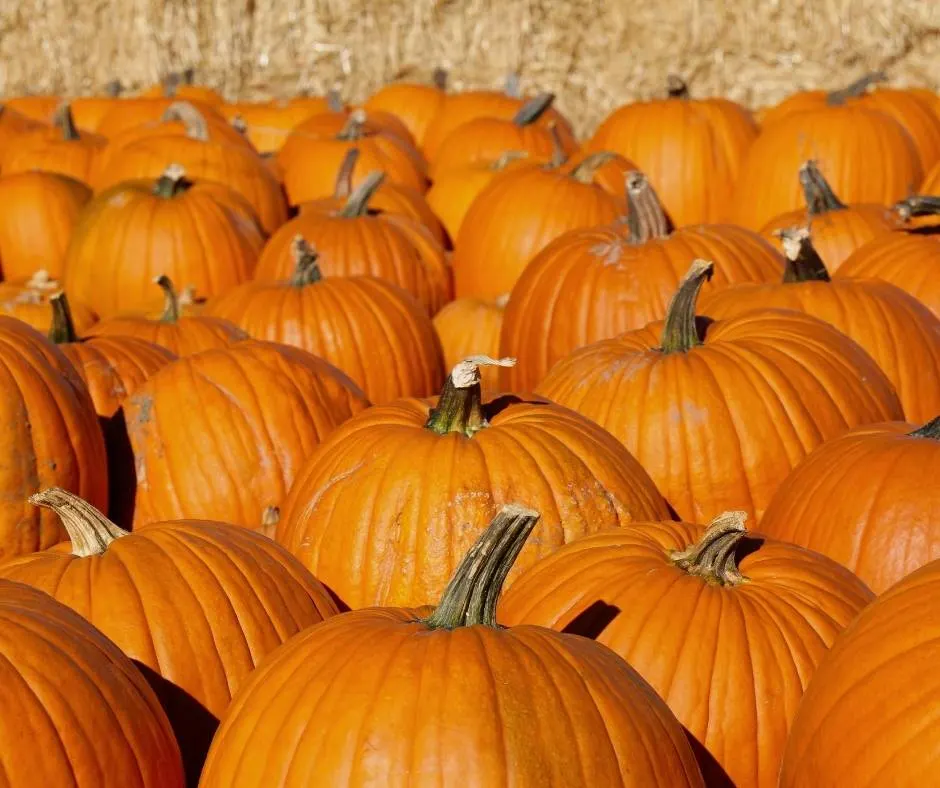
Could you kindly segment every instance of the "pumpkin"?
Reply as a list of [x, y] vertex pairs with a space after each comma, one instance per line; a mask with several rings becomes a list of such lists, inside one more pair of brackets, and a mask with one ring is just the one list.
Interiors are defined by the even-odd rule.
[[668, 303], [687, 269], [689, 258], [701, 257], [716, 261], [715, 275], [705, 289], [716, 291], [741, 282], [774, 282], [783, 270], [783, 257], [753, 232], [731, 225], [700, 225], [671, 231], [655, 191], [643, 174], [633, 171], [626, 178], [629, 211], [626, 222], [574, 230], [560, 236], [534, 257], [515, 284], [502, 326], [501, 353], [519, 358], [517, 366], [500, 371], [504, 390], [531, 391], [541, 382], [552, 366], [577, 348], [641, 327], [665, 316]]
[[811, 160], [800, 166], [799, 177], [806, 205], [805, 209], [789, 212], [776, 217], [761, 229], [761, 234], [770, 242], [782, 250], [783, 244], [778, 235], [779, 231], [798, 226], [808, 226], [812, 233], [813, 244], [831, 274], [835, 272], [848, 256], [858, 248], [872, 239], [903, 228], [904, 224], [897, 213], [883, 205], [877, 204], [846, 205], [839, 200], [815, 163]]
[[[441, 343], [445, 367], [451, 369], [462, 360], [475, 354], [498, 356], [500, 332], [508, 296], [503, 296], [493, 301], [471, 298], [458, 299], [448, 304], [434, 316], [433, 324]], [[498, 367], [487, 366], [480, 369], [482, 392], [485, 397], [500, 391]]]
[[712, 263], [696, 259], [678, 289], [664, 321], [582, 348], [556, 364], [535, 391], [593, 420], [623, 443], [647, 470], [680, 519], [703, 519], [701, 511], [723, 511], [734, 504], [759, 520], [777, 488], [800, 459], [819, 444], [857, 425], [898, 418], [902, 409], [890, 381], [861, 347], [822, 320], [797, 312], [769, 309], [751, 311], [732, 319], [714, 322], [696, 319], [696, 303], [701, 287], [714, 269]]
[[60, 96], [44, 94], [31, 94], [9, 97], [4, 102], [7, 107], [25, 117], [39, 124], [48, 125], [61, 102]]
[[[45, 270], [40, 269], [30, 279], [16, 283], [4, 282], [0, 284], [0, 313], [13, 317], [29, 325], [44, 334], [48, 334], [52, 324], [52, 314], [50, 308], [50, 299], [56, 293], [61, 291], [61, 283], [51, 278]], [[72, 319], [77, 331], [83, 332], [89, 329], [97, 320], [95, 313], [85, 305], [76, 302], [72, 307]]]
[[298, 349], [266, 342], [244, 341], [231, 346], [181, 358], [152, 375], [123, 405], [128, 433], [137, 466], [137, 487], [134, 525], [169, 519], [194, 518], [211, 519], [251, 528], [259, 526], [265, 508], [280, 505], [307, 455], [336, 427], [369, 404], [362, 393], [343, 373], [324, 361]]
[[67, 607], [46, 594], [19, 583], [4, 580], [0, 582], [0, 686], [4, 687], [0, 732], [4, 784], [8, 786], [73, 786], [77, 788], [182, 788], [185, 784], [179, 750], [159, 701], [134, 664], [108, 638]]
[[84, 211], [74, 231], [66, 255], [65, 289], [74, 297], [90, 305], [101, 317], [156, 308], [158, 295], [152, 284], [154, 277], [162, 273], [208, 296], [221, 292], [250, 278], [264, 242], [260, 229], [218, 195], [218, 187], [191, 182], [182, 166], [172, 165], [155, 181], [130, 181], [96, 196]]
[[0, 577], [43, 590], [90, 622], [140, 666], [161, 700], [182, 751], [189, 784], [195, 786], [213, 731], [237, 689], [265, 655], [299, 631], [337, 613], [325, 589], [282, 549], [265, 537], [220, 522], [191, 521], [158, 522], [125, 532], [85, 501], [56, 487], [36, 493], [30, 500], [59, 517], [70, 539], [69, 549], [56, 548], [0, 564]]
[[275, 538], [301, 560], [348, 607], [390, 604], [416, 605], [431, 602], [441, 593], [457, 562], [501, 505], [514, 499], [545, 512], [534, 539], [521, 556], [519, 570], [579, 535], [666, 513], [664, 501], [644, 470], [615, 440], [580, 416], [545, 402], [511, 396], [483, 402], [479, 367], [513, 362], [474, 355], [454, 366], [437, 403], [407, 399], [368, 409], [339, 428], [306, 460], [282, 508]]
[[399, 118], [408, 129], [419, 148], [423, 146], [423, 141], [429, 127], [443, 110], [446, 100], [447, 72], [442, 69], [435, 69], [433, 76], [433, 84], [425, 84], [410, 82], [400, 82], [383, 85], [364, 102], [363, 108], [368, 113], [378, 111], [392, 114]]
[[7, 316], [0, 316], [0, 421], [4, 426], [2, 441], [7, 458], [0, 477], [0, 559], [44, 549], [58, 542], [62, 534], [55, 517], [40, 513], [25, 503], [30, 494], [48, 486], [58, 485], [74, 491], [100, 507], [106, 506], [108, 498], [107, 466], [104, 442], [88, 390], [70, 362], [49, 340], [23, 322]]
[[[180, 99], [165, 97], [146, 98], [142, 97], [133, 97], [113, 102], [112, 106], [100, 119], [97, 132], [110, 139], [116, 138], [129, 130], [162, 123], [164, 115], [170, 107], [179, 103]], [[213, 119], [223, 124], [227, 121], [218, 109], [206, 103], [194, 99], [190, 99], [185, 102], [197, 109], [203, 117]]]
[[512, 586], [501, 600], [497, 615], [502, 624], [542, 626], [595, 639], [628, 661], [657, 691], [698, 745], [699, 763], [707, 785], [763, 786], [775, 788], [790, 723], [815, 669], [841, 631], [874, 596], [852, 573], [821, 555], [787, 543], [762, 538], [745, 530], [746, 514], [732, 511], [716, 517], [707, 528], [683, 522], [638, 523], [574, 541], [531, 567]]
[[66, 102], [57, 110], [51, 128], [38, 130], [20, 135], [14, 142], [4, 149], [0, 165], [0, 170], [6, 175], [37, 170], [61, 174], [82, 182], [88, 181], [96, 158], [107, 144], [105, 138], [90, 132], [79, 132], [71, 113], [70, 105]]
[[495, 298], [510, 291], [529, 262], [552, 241], [568, 230], [611, 222], [624, 213], [626, 206], [623, 200], [595, 182], [596, 171], [607, 161], [610, 154], [601, 151], [571, 171], [559, 157], [547, 167], [521, 167], [504, 170], [481, 191], [467, 210], [455, 241], [455, 252], [452, 260], [456, 296], [463, 297]]
[[661, 197], [671, 220], [676, 227], [693, 224], [723, 222], [731, 218], [730, 207], [734, 186], [740, 174], [747, 151], [757, 136], [757, 126], [749, 112], [738, 104], [723, 98], [692, 99], [687, 85], [678, 77], [670, 77], [667, 98], [626, 104], [616, 110], [601, 124], [588, 144], [588, 149], [616, 151], [635, 163], [647, 175]]
[[[214, 740], [200, 786], [207, 788], [269, 786], [274, 784], [400, 786], [432, 782], [441, 787], [480, 788], [499, 785], [606, 786], [703, 786], [685, 733], [660, 699], [627, 663], [599, 644], [539, 627], [497, 627], [496, 604], [503, 582], [539, 515], [520, 506], [505, 506], [473, 545], [433, 609], [372, 608], [339, 616], [306, 630], [266, 661], [238, 695]], [[244, 759], [245, 743], [250, 742], [259, 759]], [[344, 691], [354, 683], [358, 692]]]
[[[934, 481], [940, 471], [940, 416], [918, 428], [911, 423], [896, 422], [860, 427], [817, 448], [800, 463], [775, 494], [760, 525], [765, 533], [816, 550], [848, 567], [879, 594], [915, 570], [940, 557], [940, 494]], [[869, 484], [859, 484], [862, 479], [874, 480]]]
[[81, 212], [92, 196], [90, 189], [84, 184], [71, 178], [47, 172], [25, 172], [0, 177], [0, 205], [4, 206], [0, 214], [0, 264], [5, 282], [27, 280], [38, 270], [44, 270], [53, 278], [61, 277], [66, 249]]
[[371, 275], [388, 281], [411, 293], [432, 315], [451, 299], [451, 272], [442, 247], [415, 222], [391, 213], [372, 215], [370, 208], [372, 196], [385, 179], [381, 172], [372, 172], [350, 195], [341, 209], [333, 212], [307, 210], [284, 225], [265, 243], [254, 274], [257, 281], [278, 282], [290, 279], [294, 269], [292, 246], [297, 234], [307, 239], [317, 248], [322, 273], [327, 276]]
[[877, 238], [865, 244], [848, 257], [838, 271], [839, 278], [877, 278], [893, 284], [913, 296], [930, 309], [936, 316], [940, 317], [940, 246], [936, 238], [912, 234], [906, 235], [897, 234]]
[[299, 235], [292, 246], [296, 267], [290, 280], [278, 283], [260, 281], [248, 283], [229, 291], [209, 304], [207, 313], [227, 320], [245, 330], [252, 338], [275, 341], [298, 347], [324, 359], [349, 376], [365, 393], [371, 402], [381, 404], [405, 396], [430, 396], [444, 381], [444, 369], [440, 344], [426, 310], [409, 294], [394, 285], [370, 276], [324, 277], [319, 267], [317, 252]]
[[780, 775], [780, 788], [847, 785], [860, 787], [929, 785], [938, 766], [937, 687], [936, 674], [930, 669], [940, 657], [940, 563], [934, 562], [903, 580], [868, 606], [837, 640], [819, 668], [804, 697], [793, 723]]
[[191, 67], [179, 72], [168, 72], [158, 85], [154, 85], [142, 92], [141, 96], [148, 98], [163, 97], [175, 99], [194, 99], [213, 106], [219, 106], [223, 104], [223, 99], [214, 89], [195, 83], [195, 71]]
[[70, 102], [71, 111], [76, 125], [79, 129], [98, 133], [102, 120], [117, 102], [124, 89], [120, 80], [113, 80], [104, 86], [103, 95], [84, 96], [73, 98]]
[[805, 227], [780, 231], [787, 257], [787, 267], [781, 284], [743, 284], [704, 298], [702, 304], [704, 314], [719, 320], [735, 317], [755, 309], [770, 308], [796, 310], [822, 319], [855, 341], [872, 357], [895, 387], [906, 417], [912, 421], [922, 421], [940, 412], [940, 320], [913, 297], [891, 284], [875, 279], [831, 279]]
[[324, 100], [322, 107], [313, 107], [284, 100], [275, 100], [255, 103], [242, 102], [223, 105], [221, 112], [233, 125], [238, 121], [244, 124], [246, 137], [261, 154], [279, 152], [290, 133], [299, 125], [313, 115], [328, 111]]
[[284, 172], [284, 185], [290, 204], [296, 204], [324, 197], [332, 192], [336, 176], [348, 150], [354, 147], [359, 149], [361, 158], [360, 177], [353, 182], [358, 187], [368, 171], [381, 170], [390, 181], [413, 188], [422, 193], [427, 189], [426, 167], [420, 153], [397, 134], [369, 124], [366, 112], [359, 110], [344, 118], [342, 128], [333, 132], [316, 133], [311, 124], [323, 123], [323, 116], [315, 116], [297, 127], [289, 136], [278, 155], [278, 160]]
[[0, 102], [0, 152], [5, 151], [23, 135], [42, 128], [41, 124], [21, 114], [4, 103]]

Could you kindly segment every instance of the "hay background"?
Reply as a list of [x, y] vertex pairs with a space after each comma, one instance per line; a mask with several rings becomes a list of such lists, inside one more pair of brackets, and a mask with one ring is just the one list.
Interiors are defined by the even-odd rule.
[[524, 90], [551, 89], [581, 132], [588, 131], [613, 106], [630, 99], [660, 94], [669, 70], [688, 76], [696, 94], [723, 94], [755, 106], [774, 101], [795, 88], [840, 85], [868, 69], [887, 68], [893, 83], [940, 87], [940, 8], [939, 0], [669, 0], [643, 3], [621, 0], [0, 0], [0, 95], [53, 92], [69, 96], [93, 92], [115, 77], [134, 87], [156, 82], [165, 71], [194, 65], [200, 79], [218, 88], [229, 98], [253, 98], [338, 88], [351, 100], [359, 99], [384, 81], [403, 78], [425, 79], [436, 64], [449, 68], [454, 88], [500, 85], [507, 72], [518, 70]]

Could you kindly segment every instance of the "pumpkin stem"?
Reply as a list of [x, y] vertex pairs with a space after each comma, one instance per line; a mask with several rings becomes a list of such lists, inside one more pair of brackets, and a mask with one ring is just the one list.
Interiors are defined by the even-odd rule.
[[528, 100], [523, 105], [517, 112], [511, 121], [518, 126], [527, 126], [537, 122], [552, 105], [554, 101], [555, 97], [554, 93], [548, 92], [543, 92]]
[[506, 578], [540, 516], [538, 512], [515, 504], [504, 505], [464, 557], [454, 573], [433, 613], [424, 622], [429, 628], [453, 630], [460, 627], [479, 625], [497, 628], [496, 607]]
[[190, 66], [184, 69], [181, 73], [181, 78], [182, 84], [189, 86], [193, 85], [195, 81], [195, 68]]
[[356, 165], [360, 156], [360, 152], [358, 148], [351, 148], [346, 153], [338, 171], [334, 187], [334, 192], [333, 196], [338, 200], [346, 200], [350, 195], [352, 191], [352, 176]]
[[185, 178], [185, 169], [181, 164], [174, 163], [169, 165], [155, 183], [152, 193], [155, 195], [165, 199], [172, 199], [185, 192], [193, 184]]
[[826, 101], [827, 105], [832, 106], [839, 106], [844, 104], [848, 99], [858, 97], [864, 94], [870, 86], [886, 80], [887, 76], [885, 72], [881, 71], [868, 73], [840, 90], [833, 91], [827, 94]]
[[438, 90], [443, 91], [447, 90], [449, 74], [447, 70], [438, 66], [432, 73], [432, 83]]
[[205, 117], [192, 103], [185, 101], [175, 101], [166, 108], [161, 118], [161, 122], [179, 122], [184, 125], [186, 137], [202, 142], [208, 142], [210, 137], [208, 123]]
[[583, 184], [591, 184], [597, 171], [618, 155], [610, 151], [599, 151], [588, 156], [579, 163], [574, 169], [571, 174], [574, 179]]
[[908, 221], [912, 218], [922, 216], [931, 216], [940, 214], [940, 196], [917, 195], [913, 195], [896, 203], [892, 208], [902, 221]]
[[78, 557], [89, 557], [103, 554], [112, 542], [129, 534], [112, 522], [93, 506], [77, 496], [59, 487], [53, 487], [38, 492], [29, 497], [29, 501], [32, 505], [52, 509], [60, 519], [71, 541], [71, 555]]
[[363, 127], [367, 119], [366, 112], [361, 108], [355, 110], [350, 114], [341, 130], [336, 138], [341, 141], [358, 141], [363, 135]]
[[172, 282], [166, 275], [161, 275], [152, 280], [163, 290], [164, 296], [164, 309], [159, 320], [164, 323], [177, 323], [181, 315], [180, 304], [179, 298]]
[[737, 566], [736, 551], [739, 544], [748, 535], [745, 526], [748, 513], [741, 511], [728, 511], [715, 518], [708, 527], [700, 540], [681, 551], [675, 550], [670, 552], [670, 559], [674, 565], [691, 575], [702, 577], [709, 584], [734, 586], [745, 582], [749, 579], [742, 575]]
[[353, 190], [339, 214], [342, 218], [357, 218], [367, 214], [369, 207], [369, 202], [377, 190], [385, 180], [385, 173], [381, 171], [374, 171], [369, 173], [359, 186]]
[[666, 238], [669, 234], [669, 223], [656, 193], [644, 174], [638, 171], [632, 171], [626, 174], [626, 185], [628, 212], [627, 221], [630, 243], [636, 245], [642, 244], [657, 238]]
[[327, 91], [325, 98], [327, 103], [328, 110], [331, 112], [338, 113], [344, 111], [345, 107], [340, 92], [335, 88]]
[[525, 151], [510, 150], [504, 152], [494, 161], [490, 167], [491, 170], [500, 171], [506, 168], [511, 162], [527, 158], [529, 154]]
[[277, 526], [280, 520], [280, 509], [276, 506], [269, 506], [264, 509], [262, 515], [261, 524], [259, 530], [262, 534], [272, 539], [274, 538]]
[[52, 309], [52, 321], [48, 337], [54, 344], [74, 343], [79, 341], [67, 297], [64, 291], [60, 291], [49, 297], [49, 303]]
[[244, 119], [240, 114], [236, 114], [230, 121], [230, 125], [239, 133], [244, 136], [248, 133], [248, 126]]
[[494, 359], [484, 355], [469, 357], [456, 364], [444, 384], [437, 406], [431, 409], [425, 427], [438, 434], [459, 433], [469, 437], [488, 425], [482, 410], [482, 397], [479, 366], [513, 367], [517, 361], [513, 358]]
[[520, 76], [517, 72], [512, 72], [507, 74], [504, 81], [504, 93], [508, 96], [514, 98], [521, 98], [521, 81]]
[[800, 168], [799, 177], [803, 190], [809, 216], [814, 217], [828, 212], [847, 209], [846, 205], [840, 201], [819, 169], [815, 161], [809, 160]]
[[670, 73], [667, 77], [667, 97], [673, 99], [690, 99], [690, 93], [688, 85], [684, 79], [678, 75]]
[[925, 438], [936, 440], [940, 440], [940, 416], [937, 417], [909, 434], [910, 437]]
[[661, 349], [663, 353], [686, 352], [701, 344], [696, 325], [696, 308], [698, 296], [705, 281], [710, 279], [713, 273], [714, 265], [711, 261], [696, 259], [683, 279], [668, 308], [661, 339]]
[[322, 273], [318, 264], [318, 252], [299, 234], [294, 236], [291, 246], [291, 252], [294, 263], [294, 269], [289, 283], [295, 287], [303, 287], [322, 280]]
[[120, 96], [124, 89], [123, 85], [119, 79], [113, 79], [104, 86], [104, 95], [109, 98], [116, 98]]
[[165, 98], [175, 98], [179, 87], [183, 80], [181, 75], [177, 72], [170, 72], [165, 75], [162, 81], [162, 85], [163, 93]]
[[568, 155], [565, 150], [561, 136], [556, 123], [552, 121], [549, 126], [549, 133], [551, 138], [553, 149], [552, 157], [548, 166], [551, 169], [557, 169], [564, 165], [568, 159]]
[[63, 101], [58, 107], [54, 113], [52, 121], [54, 127], [61, 130], [63, 140], [68, 141], [75, 141], [80, 139], [80, 134], [75, 124], [69, 101]]
[[804, 227], [777, 230], [773, 233], [781, 239], [783, 250], [787, 260], [783, 278], [783, 283], [794, 283], [814, 281], [827, 282], [831, 280], [825, 265], [812, 243], [809, 229]]

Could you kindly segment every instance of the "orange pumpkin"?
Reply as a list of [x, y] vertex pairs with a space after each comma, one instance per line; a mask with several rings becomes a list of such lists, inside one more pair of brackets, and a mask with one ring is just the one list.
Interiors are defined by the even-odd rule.
[[404, 400], [368, 409], [339, 428], [306, 460], [281, 511], [276, 537], [351, 608], [389, 604], [421, 605], [437, 598], [458, 561], [500, 506], [511, 499], [538, 507], [545, 513], [534, 540], [523, 553], [520, 569], [579, 535], [665, 514], [663, 499], [639, 464], [607, 434], [574, 413], [541, 401], [509, 397], [482, 402], [479, 366], [512, 362], [475, 356], [456, 364], [436, 405], [421, 400]]
[[158, 295], [152, 284], [155, 276], [165, 274], [210, 296], [249, 279], [264, 243], [260, 229], [241, 212], [231, 208], [219, 194], [219, 187], [190, 182], [182, 166], [172, 165], [155, 181], [129, 181], [99, 195], [87, 206], [75, 229], [66, 256], [65, 288], [71, 295], [89, 305], [104, 318], [123, 312], [142, 311], [156, 308]]
[[905, 225], [897, 213], [883, 205], [875, 204], [846, 205], [840, 201], [814, 162], [810, 159], [800, 167], [799, 176], [806, 205], [805, 209], [789, 212], [776, 217], [762, 228], [761, 233], [768, 241], [783, 251], [783, 245], [778, 235], [779, 231], [798, 226], [808, 226], [812, 233], [813, 244], [831, 274], [835, 272], [848, 256], [858, 248], [872, 239], [902, 229]]
[[692, 99], [686, 84], [678, 77], [670, 77], [667, 98], [628, 104], [617, 109], [601, 124], [588, 144], [588, 149], [616, 151], [635, 163], [647, 175], [661, 197], [670, 218], [677, 228], [691, 224], [723, 222], [731, 218], [731, 198], [748, 150], [757, 136], [757, 126], [749, 112], [738, 104], [724, 98]]
[[[29, 325], [44, 335], [49, 333], [52, 323], [52, 313], [50, 307], [50, 297], [62, 290], [60, 281], [51, 278], [45, 270], [40, 270], [27, 280], [14, 283], [6, 282], [0, 283], [0, 313], [13, 317]], [[78, 332], [85, 332], [97, 321], [97, 317], [91, 309], [80, 303], [73, 303], [72, 308], [73, 322]]]
[[59, 516], [71, 542], [69, 549], [55, 548], [0, 565], [0, 576], [41, 589], [85, 618], [135, 661], [153, 686], [169, 718], [183, 754], [189, 785], [195, 785], [213, 733], [232, 696], [262, 658], [296, 633], [336, 613], [335, 606], [322, 586], [282, 549], [264, 536], [217, 522], [195, 521], [158, 522], [125, 532], [82, 499], [54, 487], [33, 495], [31, 502]]
[[[164, 115], [171, 106], [179, 103], [179, 99], [167, 97], [151, 98], [136, 97], [123, 99], [114, 102], [108, 111], [101, 117], [97, 131], [109, 139], [112, 139], [131, 129], [161, 123]], [[225, 119], [218, 109], [201, 101], [190, 99], [185, 102], [196, 108], [202, 116], [225, 124]]]
[[214, 89], [195, 83], [195, 71], [191, 67], [178, 72], [170, 72], [165, 74], [159, 85], [154, 85], [142, 92], [141, 96], [148, 98], [164, 97], [174, 99], [188, 99], [197, 100], [213, 106], [220, 106], [224, 103], [222, 97]]
[[71, 111], [76, 125], [79, 129], [91, 132], [98, 133], [102, 120], [117, 102], [124, 89], [122, 83], [118, 80], [113, 80], [104, 86], [103, 95], [84, 96], [73, 98], [70, 102]]
[[655, 192], [643, 174], [633, 171], [627, 176], [628, 222], [571, 231], [560, 236], [534, 257], [515, 284], [502, 327], [501, 353], [519, 358], [517, 366], [500, 371], [504, 390], [531, 391], [540, 383], [553, 365], [578, 348], [665, 317], [668, 302], [688, 268], [689, 258], [700, 257], [716, 261], [716, 273], [705, 289], [716, 291], [741, 282], [776, 282], [783, 269], [783, 258], [756, 234], [732, 225], [703, 225], [671, 231]]
[[856, 343], [821, 320], [796, 312], [771, 309], [752, 311], [730, 320], [714, 322], [696, 319], [696, 303], [701, 287], [713, 269], [712, 263], [696, 259], [679, 288], [664, 321], [580, 349], [555, 365], [536, 392], [597, 422], [635, 454], [681, 519], [705, 519], [702, 514], [736, 506], [759, 520], [777, 488], [800, 459], [819, 444], [855, 426], [899, 417], [902, 411], [892, 385], [872, 359]]
[[280, 100], [254, 103], [242, 102], [223, 105], [221, 113], [233, 124], [239, 121], [244, 124], [246, 137], [260, 153], [275, 153], [280, 150], [290, 133], [300, 124], [315, 114], [328, 111], [324, 100], [322, 108]]
[[[445, 368], [450, 369], [467, 357], [480, 354], [496, 357], [499, 353], [499, 338], [508, 296], [504, 296], [492, 301], [470, 298], [458, 299], [448, 304], [434, 316], [433, 324], [442, 345]], [[483, 396], [488, 397], [501, 390], [499, 383], [498, 367], [485, 367], [480, 370]]]
[[5, 104], [12, 110], [44, 126], [50, 123], [55, 112], [62, 100], [59, 96], [44, 94], [32, 94], [16, 96], [5, 99]]
[[4, 282], [28, 280], [37, 270], [43, 270], [53, 278], [61, 277], [64, 271], [63, 262], [69, 241], [83, 209], [92, 197], [91, 190], [84, 184], [71, 178], [47, 172], [26, 172], [0, 177], [0, 205], [4, 206], [0, 214], [0, 261]]
[[433, 77], [433, 84], [425, 84], [410, 82], [400, 82], [383, 85], [364, 102], [363, 107], [367, 112], [379, 111], [392, 114], [399, 118], [408, 129], [420, 149], [423, 145], [423, 141], [429, 127], [443, 110], [446, 100], [446, 92], [447, 72], [442, 69], [435, 69]]
[[0, 103], [0, 151], [4, 151], [22, 135], [43, 128], [42, 124], [27, 117], [9, 106], [9, 103]]
[[324, 359], [349, 376], [365, 393], [371, 402], [381, 404], [405, 396], [429, 396], [439, 389], [445, 375], [440, 344], [426, 310], [410, 295], [394, 285], [370, 276], [322, 277], [316, 251], [299, 235], [293, 242], [295, 269], [290, 280], [278, 283], [260, 281], [248, 283], [229, 291], [209, 304], [206, 314], [223, 318], [245, 330], [252, 338], [275, 341], [298, 347]]
[[857, 577], [822, 555], [746, 532], [743, 512], [725, 512], [707, 527], [677, 522], [640, 523], [574, 541], [533, 566], [516, 581], [499, 604], [498, 619], [508, 626], [537, 625], [592, 638], [622, 656], [653, 686], [694, 739], [706, 784], [775, 788], [791, 721], [814, 671], [840, 633], [874, 596]]
[[179, 749], [158, 699], [134, 664], [101, 632], [48, 595], [23, 584], [0, 580], [0, 685], [4, 686], [3, 713], [0, 717], [0, 758], [3, 764], [3, 779], [6, 786], [73, 786], [77, 788], [182, 788], [185, 784]]

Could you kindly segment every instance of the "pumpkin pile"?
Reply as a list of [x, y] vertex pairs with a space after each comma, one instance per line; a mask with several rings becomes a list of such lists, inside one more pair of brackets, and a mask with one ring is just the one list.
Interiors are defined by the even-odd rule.
[[662, 97], [624, 103], [582, 140], [550, 91], [523, 91], [513, 75], [503, 89], [454, 91], [442, 69], [426, 82], [389, 83], [356, 104], [338, 93], [231, 102], [185, 69], [132, 96], [116, 83], [95, 97], [15, 96], [0, 105], [0, 635], [0, 784], [19, 787], [246, 788], [316, 785], [408, 788], [897, 785], [931, 784], [940, 766], [939, 684], [940, 600], [940, 98], [921, 88], [888, 87], [878, 73], [831, 92], [802, 91], [757, 112], [668, 75]]

